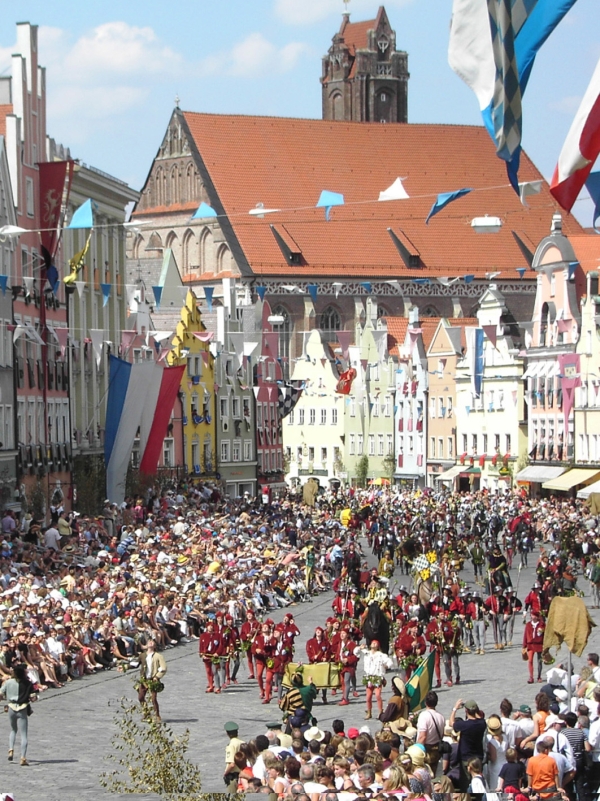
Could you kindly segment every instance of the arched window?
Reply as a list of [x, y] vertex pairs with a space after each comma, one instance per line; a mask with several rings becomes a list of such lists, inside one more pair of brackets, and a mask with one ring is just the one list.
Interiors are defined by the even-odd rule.
[[186, 201], [193, 201], [196, 197], [195, 172], [193, 163], [191, 163], [187, 166], [186, 173]]
[[179, 176], [178, 169], [175, 164], [171, 170], [170, 176], [171, 192], [170, 198], [171, 203], [177, 203], [180, 201], [179, 192]]
[[331, 97], [332, 120], [343, 120], [343, 98], [341, 92], [335, 92]]
[[142, 257], [145, 246], [145, 241], [144, 237], [139, 233], [135, 238], [133, 246], [132, 253], [134, 259], [139, 259]]
[[387, 307], [383, 305], [379, 304], [377, 306], [377, 319], [390, 316], [390, 313]]
[[288, 311], [283, 305], [277, 305], [272, 311], [272, 316], [283, 318], [283, 322], [278, 324], [273, 324], [273, 330], [279, 334], [279, 356], [282, 360], [282, 367], [285, 377], [289, 377], [290, 351], [290, 345], [292, 333], [292, 322]]
[[178, 238], [176, 232], [170, 231], [167, 236], [165, 242], [165, 247], [171, 249], [176, 249], [178, 246]]
[[164, 191], [163, 180], [164, 176], [162, 167], [157, 167], [155, 174], [155, 202], [156, 206], [164, 205]]
[[323, 340], [328, 342], [335, 341], [336, 336], [336, 332], [342, 329], [341, 317], [338, 311], [332, 306], [328, 306], [321, 314], [319, 323], [319, 327], [322, 333]]
[[200, 245], [199, 249], [200, 259], [200, 270], [202, 273], [209, 272], [214, 272], [213, 255], [213, 236], [210, 228], [205, 227], [200, 236]]
[[218, 251], [217, 256], [217, 266], [218, 272], [226, 272], [231, 270], [231, 252], [226, 245], [221, 245]]
[[187, 229], [184, 233], [182, 247], [182, 266], [183, 274], [186, 275], [193, 271], [197, 271], [199, 267], [198, 262], [196, 245], [197, 245], [195, 234], [191, 229]]
[[437, 308], [433, 305], [429, 304], [422, 309], [420, 313], [422, 318], [428, 318], [441, 317], [440, 313]]

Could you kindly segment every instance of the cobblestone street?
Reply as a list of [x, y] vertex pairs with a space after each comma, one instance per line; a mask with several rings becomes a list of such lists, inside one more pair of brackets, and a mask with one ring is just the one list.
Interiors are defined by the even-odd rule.
[[[64, 801], [109, 797], [100, 787], [97, 775], [110, 766], [103, 760], [110, 747], [110, 740], [115, 731], [113, 718], [121, 696], [135, 697], [131, 676], [110, 671], [70, 684], [62, 690], [44, 692], [30, 720], [29, 768], [21, 768], [17, 762], [9, 764], [4, 757], [0, 763], [1, 791], [14, 793], [17, 801], [37, 801], [42, 797]], [[226, 738], [223, 728], [224, 721], [233, 720], [239, 722], [241, 739], [248, 739], [264, 732], [264, 723], [279, 716], [275, 701], [269, 707], [261, 704], [256, 681], [248, 680], [246, 665], [241, 666], [239, 686], [228, 688], [222, 696], [205, 694], [205, 674], [194, 642], [165, 653], [169, 668], [160, 702], [163, 720], [179, 733], [189, 728], [191, 734], [189, 756], [201, 766], [205, 791], [224, 791], [222, 776]], [[485, 656], [466, 654], [461, 657], [461, 687], [441, 688], [439, 709], [447, 716], [457, 698], [474, 698], [487, 713], [497, 711], [498, 703], [506, 695], [515, 705], [533, 702], [537, 686], [528, 686], [526, 665], [521, 659], [522, 620], [517, 619], [513, 647], [501, 652], [494, 651], [492, 642]], [[330, 613], [332, 593], [316, 596], [313, 603], [292, 607], [301, 635], [297, 642], [297, 653], [303, 657], [305, 642]], [[341, 710], [337, 704], [340, 695], [331, 697], [329, 705], [316, 704], [314, 711], [320, 726], [327, 728], [334, 718], [342, 718], [347, 726], [364, 724], [364, 691], [359, 681], [360, 698]], [[518, 595], [522, 600], [532, 586], [536, 554], [530, 558], [530, 567], [522, 571]], [[600, 651], [600, 635], [595, 628], [590, 639], [588, 650]], [[8, 741], [8, 716], [0, 715], [1, 737]], [[470, 565], [461, 575], [474, 587]], [[587, 592], [587, 583], [580, 578], [579, 585]], [[374, 719], [370, 724], [373, 732], [379, 725]], [[282, 611], [271, 616], [278, 621], [282, 616]], [[512, 571], [513, 583], [517, 583], [517, 571]], [[597, 622], [598, 610], [590, 610]], [[574, 659], [576, 669], [583, 660]]]

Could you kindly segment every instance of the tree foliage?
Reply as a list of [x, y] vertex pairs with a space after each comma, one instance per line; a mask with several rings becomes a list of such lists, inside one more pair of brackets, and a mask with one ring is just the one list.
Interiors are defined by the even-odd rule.
[[363, 455], [358, 461], [356, 467], [356, 477], [358, 486], [363, 488], [366, 486], [367, 478], [369, 470], [369, 461], [367, 456]]

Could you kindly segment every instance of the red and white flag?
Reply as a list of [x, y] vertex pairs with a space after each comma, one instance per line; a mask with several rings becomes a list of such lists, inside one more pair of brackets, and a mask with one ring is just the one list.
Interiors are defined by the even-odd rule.
[[550, 187], [550, 192], [564, 209], [570, 211], [591, 171], [600, 151], [600, 61], [599, 61], [570, 129], [558, 159]]

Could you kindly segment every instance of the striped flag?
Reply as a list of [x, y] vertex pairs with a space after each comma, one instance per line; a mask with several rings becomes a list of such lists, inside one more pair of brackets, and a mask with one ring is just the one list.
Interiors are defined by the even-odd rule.
[[600, 152], [600, 60], [576, 114], [558, 159], [550, 187], [550, 191], [563, 208], [570, 211], [589, 175]]
[[497, 155], [506, 161], [508, 176], [518, 192], [517, 174], [519, 165], [522, 123], [522, 101], [537, 52], [577, 0], [486, 0], [453, 0], [453, 9], [449, 53], [450, 66], [476, 94], [484, 122], [496, 146]]
[[136, 434], [140, 429], [140, 471], [152, 474], [156, 469], [163, 440], [166, 434], [170, 416], [185, 366], [168, 368], [149, 360], [132, 364], [111, 355], [109, 390], [107, 404], [105, 437], [106, 497], [116, 503], [121, 503], [125, 495], [125, 480]]
[[435, 659], [435, 652], [432, 651], [417, 667], [406, 684], [406, 688], [411, 712], [417, 711], [424, 706], [427, 693], [432, 689], [433, 682]]

